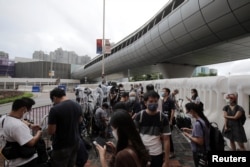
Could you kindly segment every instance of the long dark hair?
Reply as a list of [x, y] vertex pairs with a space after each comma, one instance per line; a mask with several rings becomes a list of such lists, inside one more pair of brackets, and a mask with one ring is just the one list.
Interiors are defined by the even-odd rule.
[[138, 131], [137, 131], [134, 123], [131, 117], [126, 111], [122, 110], [116, 110], [111, 118], [110, 123], [111, 126], [117, 130], [118, 139], [116, 147], [116, 151], [115, 155], [120, 151], [124, 149], [130, 144], [131, 144], [131, 146], [137, 154], [142, 166], [146, 166], [147, 162], [151, 159], [150, 158], [149, 154], [144, 145], [142, 141]]
[[194, 92], [194, 95], [192, 95], [191, 99], [194, 100], [198, 97], [198, 91], [195, 89], [191, 89], [192, 92]]
[[190, 102], [191, 103], [187, 103], [185, 106], [185, 107], [188, 113], [189, 112], [192, 110], [196, 113], [197, 113], [200, 118], [205, 121], [206, 126], [209, 127], [210, 125], [209, 120], [207, 118], [204, 114], [203, 109], [200, 105], [201, 104], [197, 104]]

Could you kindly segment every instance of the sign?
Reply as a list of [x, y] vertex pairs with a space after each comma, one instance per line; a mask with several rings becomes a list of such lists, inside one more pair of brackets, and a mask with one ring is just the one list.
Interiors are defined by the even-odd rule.
[[32, 86], [32, 92], [40, 92], [40, 87], [38, 86]]
[[96, 42], [97, 49], [96, 52], [98, 54], [102, 54], [102, 39], [97, 39]]
[[54, 71], [49, 71], [49, 77], [54, 77], [55, 73]]
[[111, 47], [109, 39], [105, 39], [105, 54], [111, 54]]

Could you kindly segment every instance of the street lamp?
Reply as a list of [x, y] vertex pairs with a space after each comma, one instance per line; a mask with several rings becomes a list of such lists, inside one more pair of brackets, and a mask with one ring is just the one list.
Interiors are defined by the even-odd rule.
[[103, 0], [103, 33], [102, 48], [103, 48], [102, 51], [103, 55], [102, 56], [102, 78], [104, 82], [105, 72], [104, 67], [105, 69], [104, 65], [105, 66], [104, 62], [105, 58], [105, 0]]

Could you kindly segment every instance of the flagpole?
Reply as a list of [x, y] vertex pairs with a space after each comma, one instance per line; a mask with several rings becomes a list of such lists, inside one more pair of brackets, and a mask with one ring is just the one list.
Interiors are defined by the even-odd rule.
[[104, 69], [105, 63], [104, 65], [105, 51], [105, 0], [103, 0], [103, 33], [102, 48], [102, 78], [104, 81], [105, 70]]

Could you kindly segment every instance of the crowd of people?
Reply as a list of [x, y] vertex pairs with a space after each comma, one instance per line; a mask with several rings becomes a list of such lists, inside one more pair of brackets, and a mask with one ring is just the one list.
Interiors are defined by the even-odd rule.
[[[131, 84], [131, 89], [126, 91], [121, 83], [111, 88], [107, 99], [97, 107], [94, 113], [94, 120], [99, 129], [98, 135], [106, 139], [112, 139], [102, 146], [99, 142], [94, 142], [95, 146], [99, 153], [100, 162], [103, 167], [169, 167], [169, 159], [176, 157], [172, 136], [171, 136], [175, 123], [176, 110], [180, 108], [176, 95], [179, 93], [178, 88], [172, 91], [168, 88], [162, 88], [158, 93], [152, 84], [147, 85], [145, 91], [141, 84]], [[52, 149], [47, 165], [54, 167], [72, 167], [74, 166], [83, 167], [88, 158], [88, 154], [81, 136], [80, 127], [84, 119], [84, 115], [77, 96], [77, 103], [67, 98], [65, 91], [59, 88], [55, 88], [50, 92], [50, 96], [53, 106], [50, 110], [48, 118], [48, 132], [52, 137]], [[23, 120], [24, 114], [30, 111], [33, 104], [35, 104], [34, 100], [29, 98], [18, 99], [13, 102], [12, 109], [8, 115], [1, 117], [0, 122], [1, 128], [4, 137], [7, 142], [14, 142], [18, 143], [19, 147], [35, 147], [42, 133], [40, 127], [32, 124]], [[210, 123], [203, 111], [203, 105], [196, 89], [191, 89], [191, 97], [185, 97], [189, 101], [185, 106], [186, 113], [195, 120], [191, 128], [182, 127], [183, 135], [190, 139], [194, 162], [195, 166], [198, 166], [200, 159], [199, 153], [206, 153], [211, 150], [209, 144], [210, 130]], [[230, 140], [230, 145], [232, 150], [236, 150], [236, 143], [241, 150], [246, 150], [243, 144], [247, 141], [241, 117], [245, 114], [243, 108], [237, 104], [237, 94], [231, 93], [227, 95], [228, 104], [223, 109], [222, 115], [225, 121], [223, 129], [223, 135]], [[39, 154], [35, 152], [28, 157], [23, 157], [21, 154], [17, 157], [12, 158], [8, 160], [10, 166], [31, 167], [45, 165], [38, 163]], [[107, 151], [112, 152], [112, 157], [108, 163], [105, 157]], [[33, 133], [29, 133], [32, 129]]]

